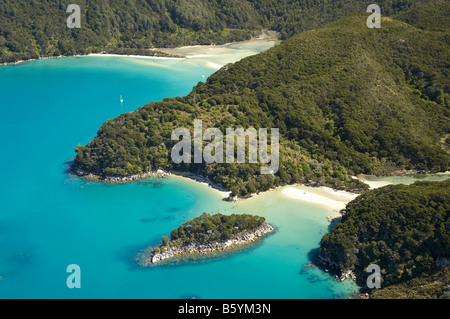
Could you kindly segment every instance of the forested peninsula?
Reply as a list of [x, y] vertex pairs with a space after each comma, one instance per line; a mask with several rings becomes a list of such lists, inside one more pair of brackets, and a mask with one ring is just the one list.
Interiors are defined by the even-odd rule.
[[142, 263], [145, 267], [151, 264], [156, 264], [164, 260], [171, 259], [177, 257], [184, 257], [194, 255], [201, 255], [227, 251], [237, 247], [251, 243], [268, 234], [275, 230], [273, 227], [265, 222], [265, 218], [259, 216], [244, 214], [237, 214], [227, 215], [219, 214], [211, 215], [204, 212], [202, 215], [186, 222], [177, 228], [171, 231], [170, 237], [164, 236], [160, 246], [151, 250], [150, 255], [145, 257]]
[[[322, 238], [318, 262], [325, 268], [335, 271], [343, 279], [352, 275], [363, 288], [363, 292], [371, 292], [371, 298], [450, 298], [450, 180], [442, 182], [417, 182], [411, 185], [392, 185], [366, 192], [348, 204], [344, 210], [342, 220], [333, 227], [331, 231]], [[367, 290], [366, 280], [369, 275], [366, 270], [370, 264], [377, 264], [381, 270], [381, 289]]]
[[[23, 1], [11, 0], [1, 0], [0, 5], [0, 63], [12, 62], [49, 57], [82, 55], [102, 52], [115, 53], [125, 51], [134, 55], [156, 48], [174, 47], [204, 44], [220, 44], [249, 39], [260, 34], [263, 29], [277, 30], [283, 39], [302, 31], [312, 29], [338, 19], [352, 12], [363, 12], [371, 2], [358, 0], [311, 0], [284, 1], [262, 0], [198, 0], [194, 1], [186, 0], [106, 0], [102, 1], [84, 0], [75, 1], [81, 10], [81, 28], [68, 29], [66, 21], [70, 14], [66, 12], [67, 7], [74, 2], [70, 0]], [[401, 1], [381, 0], [377, 2], [383, 7], [384, 14], [390, 15], [425, 1], [413, 0]], [[159, 56], [164, 53], [151, 51], [142, 55], [155, 54]]]
[[[449, 2], [433, 0], [432, 4], [420, 5], [389, 18], [382, 18], [382, 29], [370, 29], [366, 27], [367, 14], [354, 14], [320, 28], [293, 36], [267, 51], [226, 66], [208, 78], [206, 83], [200, 82], [188, 95], [150, 103], [136, 110], [105, 122], [94, 139], [85, 146], [76, 147], [74, 171], [105, 177], [125, 178], [129, 176], [140, 176], [152, 171], [181, 171], [203, 176], [213, 183], [231, 191], [233, 195], [244, 196], [287, 184], [296, 183], [325, 186], [357, 192], [365, 191], [368, 186], [350, 177], [359, 174], [387, 174], [401, 170], [415, 170], [431, 172], [446, 171], [449, 166], [450, 119], [449, 112], [450, 82], [448, 74], [448, 59], [450, 55], [448, 18]], [[170, 139], [174, 128], [185, 127], [192, 131], [194, 119], [202, 119], [204, 127], [217, 127], [223, 132], [229, 127], [280, 128], [280, 167], [276, 174], [260, 175], [260, 164], [174, 164], [169, 157], [175, 142]]]

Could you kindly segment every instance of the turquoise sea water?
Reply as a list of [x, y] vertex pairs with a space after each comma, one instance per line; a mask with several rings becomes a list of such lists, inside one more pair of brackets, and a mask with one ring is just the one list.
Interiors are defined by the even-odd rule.
[[[337, 282], [328, 274], [313, 268], [304, 268], [319, 245], [320, 239], [328, 230], [327, 215], [331, 214], [326, 209], [282, 197], [278, 189], [238, 203], [225, 202], [218, 192], [199, 183], [176, 177], [161, 179], [152, 178], [131, 183], [115, 185], [84, 180], [66, 173], [74, 153], [73, 148], [92, 139], [103, 122], [124, 112], [131, 111], [148, 102], [188, 93], [196, 83], [214, 72], [205, 61], [223, 63], [212, 59], [158, 60], [123, 58], [83, 57], [36, 61], [14, 66], [0, 67], [0, 98], [1, 112], [0, 131], [2, 152], [0, 158], [2, 181], [0, 185], [1, 202], [0, 223], [0, 298], [309, 298], [346, 298], [356, 289], [351, 281]], [[248, 213], [263, 215], [278, 230], [249, 249], [212, 260], [158, 267], [140, 268], [135, 263], [135, 254], [147, 246], [157, 244], [161, 238], [182, 223], [204, 213]], [[68, 264], [78, 264], [81, 269], [81, 289], [69, 289], [66, 285]], [[121, 105], [120, 94], [125, 99]]]

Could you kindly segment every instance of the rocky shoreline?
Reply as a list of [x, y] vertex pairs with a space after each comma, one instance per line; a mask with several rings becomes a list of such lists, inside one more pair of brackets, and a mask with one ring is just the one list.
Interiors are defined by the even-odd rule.
[[188, 172], [174, 171], [164, 171], [159, 169], [155, 171], [154, 170], [140, 174], [125, 176], [121, 177], [113, 176], [103, 176], [84, 171], [72, 165], [71, 170], [75, 175], [88, 179], [93, 180], [100, 180], [105, 182], [114, 183], [122, 183], [144, 179], [153, 176], [164, 178], [173, 175], [191, 179], [198, 182], [206, 184], [211, 187], [217, 190], [228, 194], [227, 201], [236, 201], [240, 199], [238, 196], [231, 196], [231, 192], [220, 186], [211, 182], [208, 178]]
[[327, 272], [330, 272], [335, 274], [335, 278], [341, 281], [343, 281], [350, 278], [351, 279], [356, 281], [356, 276], [353, 270], [341, 270], [337, 263], [328, 258], [318, 255], [317, 260], [317, 262], [318, 266]]
[[153, 176], [165, 177], [171, 174], [161, 170], [151, 171], [140, 174], [125, 176], [121, 177], [113, 176], [104, 176], [98, 175], [88, 172], [82, 170], [73, 166], [72, 167], [72, 172], [77, 175], [84, 178], [88, 179], [97, 180], [101, 180], [106, 182], [115, 183], [127, 182], [134, 181], [146, 178]]
[[[174, 171], [164, 171], [160, 169], [150, 171], [145, 173], [133, 175], [123, 176], [108, 176], [98, 175], [88, 172], [86, 172], [72, 165], [70, 169], [75, 174], [79, 176], [87, 179], [96, 180], [100, 180], [105, 182], [116, 183], [123, 183], [147, 178], [152, 176], [167, 177], [173, 175], [191, 179], [198, 182], [206, 184], [210, 187], [221, 192], [226, 193], [226, 200], [232, 202], [238, 201], [242, 199], [247, 199], [260, 194], [264, 192], [259, 192], [255, 193], [242, 197], [235, 195], [233, 196], [230, 191], [221, 186], [218, 185], [209, 180], [207, 177], [201, 176], [190, 172]], [[319, 184], [311, 181], [303, 185], [313, 187], [319, 187]], [[271, 190], [275, 188], [271, 188]]]
[[159, 253], [154, 253], [150, 256], [145, 258], [142, 263], [143, 266], [147, 266], [161, 262], [161, 261], [176, 257], [180, 257], [195, 254], [203, 255], [215, 252], [223, 252], [255, 241], [259, 238], [268, 234], [275, 230], [275, 227], [265, 223], [262, 226], [252, 233], [248, 234], [243, 234], [228, 240], [224, 242], [220, 242], [203, 245], [193, 244], [186, 245], [179, 247], [174, 247]]

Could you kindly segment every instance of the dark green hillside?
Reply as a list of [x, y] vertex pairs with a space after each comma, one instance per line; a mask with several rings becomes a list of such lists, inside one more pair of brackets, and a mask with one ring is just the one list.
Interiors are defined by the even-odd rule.
[[435, 31], [443, 31], [448, 32], [448, 27], [450, 24], [450, 15], [448, 11], [448, 5], [445, 0], [435, 0], [435, 1], [424, 3], [426, 4], [418, 4], [417, 8], [413, 10], [405, 10], [393, 16], [396, 17], [395, 18], [413, 25], [419, 28], [424, 30]]
[[390, 286], [379, 290], [375, 290], [371, 295], [371, 299], [450, 299], [450, 267], [443, 268], [444, 269], [431, 274], [425, 274], [400, 284]]
[[[1, 0], [0, 5], [0, 62], [8, 62], [42, 56], [83, 54], [104, 51], [115, 51], [122, 48], [133, 49], [146, 49], [154, 47], [177, 46], [191, 44], [223, 43], [230, 41], [247, 39], [261, 30], [260, 18], [247, 2], [238, 0], [230, 0], [219, 3], [209, 1], [135, 0], [77, 0], [35, 0], [29, 1]], [[65, 21], [69, 15], [66, 11], [67, 5], [77, 3], [81, 9], [81, 29], [68, 29]]]
[[[247, 0], [125, 0], [29, 0], [25, 1], [9, 0], [0, 0], [0, 62], [10, 62], [47, 56], [83, 54], [102, 51], [115, 52], [122, 52], [124, 47], [128, 53], [133, 49], [134, 54], [153, 47], [173, 47], [185, 45], [223, 43], [247, 39], [260, 33], [262, 29], [272, 29], [280, 32], [284, 38], [305, 30], [315, 28], [336, 20], [352, 12], [363, 12], [371, 1], [351, 0], [299, 0], [295, 1]], [[423, 0], [383, 0], [378, 2], [383, 9], [383, 14], [389, 15], [419, 3], [427, 2]], [[67, 29], [66, 20], [69, 15], [66, 11], [67, 6], [74, 3], [81, 7], [81, 29]]]
[[[136, 174], [153, 169], [174, 169], [195, 172], [206, 176], [237, 194], [244, 195], [282, 184], [312, 181], [337, 188], [360, 189], [365, 187], [349, 178], [356, 173], [384, 173], [399, 169], [414, 169], [445, 172], [449, 165], [449, 154], [444, 151], [442, 139], [450, 131], [449, 112], [450, 83], [448, 73], [450, 50], [448, 43], [448, 26], [442, 26], [440, 16], [435, 16], [436, 26], [441, 24], [441, 31], [428, 31], [388, 18], [383, 19], [381, 29], [368, 29], [365, 24], [367, 14], [351, 16], [317, 30], [308, 31], [288, 39], [276, 47], [256, 56], [246, 58], [236, 64], [227, 66], [210, 77], [206, 83], [199, 83], [188, 96], [153, 102], [133, 112], [108, 121], [101, 127], [96, 138], [86, 146], [78, 147], [74, 166], [97, 175], [122, 176]], [[171, 131], [179, 126], [192, 128], [194, 119], [202, 119], [204, 127], [218, 127], [224, 132], [228, 126], [279, 128], [281, 133], [280, 168], [276, 176], [260, 176], [257, 164], [228, 165], [173, 164], [170, 159], [170, 151], [175, 142], [170, 140]], [[449, 12], [447, 5], [441, 16]]]
[[[412, 185], [391, 185], [365, 193], [348, 204], [341, 221], [327, 234], [321, 239], [320, 256], [330, 265], [334, 263], [342, 274], [352, 269], [363, 286], [368, 275], [364, 270], [371, 264], [377, 264], [381, 267], [382, 288], [391, 287], [387, 290], [375, 291], [375, 295], [383, 298], [388, 297], [401, 297], [406, 291], [416, 298], [422, 294], [437, 297], [442, 294], [449, 281], [448, 271], [441, 273], [437, 276], [431, 274], [441, 271], [439, 267], [440, 261], [450, 258], [450, 180], [443, 182], [417, 182]], [[432, 286], [429, 281], [432, 276], [436, 277]]]

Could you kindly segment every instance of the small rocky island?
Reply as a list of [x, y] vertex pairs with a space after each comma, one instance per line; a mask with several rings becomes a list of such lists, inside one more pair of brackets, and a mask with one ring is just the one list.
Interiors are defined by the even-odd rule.
[[170, 234], [170, 239], [166, 236], [163, 237], [161, 245], [155, 249], [150, 249], [152, 252], [143, 259], [143, 265], [148, 266], [175, 257], [181, 257], [193, 254], [207, 254], [229, 250], [255, 241], [259, 238], [273, 231], [274, 227], [266, 223], [264, 217], [245, 214], [236, 214], [228, 215], [218, 214], [212, 215], [204, 213], [200, 216], [183, 224], [176, 229], [172, 230]]

